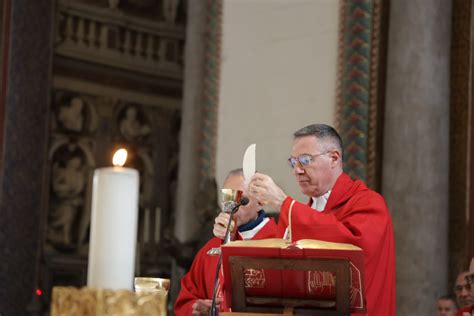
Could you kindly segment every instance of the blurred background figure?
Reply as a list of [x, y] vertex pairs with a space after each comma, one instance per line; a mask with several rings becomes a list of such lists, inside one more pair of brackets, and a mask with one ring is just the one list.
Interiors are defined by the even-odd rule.
[[463, 308], [468, 307], [474, 304], [474, 297], [472, 296], [471, 285], [467, 282], [466, 277], [469, 273], [468, 271], [464, 271], [460, 273], [459, 273], [456, 279], [454, 290], [454, 292], [456, 296], [457, 305], [462, 309]]
[[445, 295], [447, 296], [442, 296], [437, 299], [436, 315], [439, 316], [455, 316], [457, 311], [457, 307], [456, 302], [454, 297]]

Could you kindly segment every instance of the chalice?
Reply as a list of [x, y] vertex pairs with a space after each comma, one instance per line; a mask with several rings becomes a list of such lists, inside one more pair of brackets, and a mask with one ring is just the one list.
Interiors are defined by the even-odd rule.
[[134, 280], [134, 288], [135, 292], [150, 292], [161, 291], [167, 294], [169, 290], [170, 286], [170, 279], [157, 278], [149, 277], [135, 277]]
[[[231, 239], [230, 228], [232, 221], [232, 216], [234, 211], [236, 207], [240, 205], [240, 201], [243, 193], [241, 190], [229, 189], [222, 189], [221, 192], [222, 211], [226, 213], [230, 214], [230, 217], [226, 232], [225, 237], [223, 244], [227, 244]], [[218, 248], [212, 248], [206, 253], [209, 255], [220, 255], [221, 251], [220, 247]]]
[[[138, 305], [150, 306], [154, 306], [156, 308], [152, 311], [154, 315], [167, 316], [167, 298], [168, 292], [170, 288], [170, 279], [157, 278], [151, 277], [134, 277], [134, 290], [140, 298], [138, 301]], [[144, 313], [140, 313], [140, 315], [148, 315], [150, 314]]]

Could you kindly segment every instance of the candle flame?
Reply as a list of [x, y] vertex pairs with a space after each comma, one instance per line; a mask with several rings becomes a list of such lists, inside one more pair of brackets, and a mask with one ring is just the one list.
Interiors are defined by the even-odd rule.
[[127, 157], [128, 154], [126, 149], [120, 148], [122, 149], [117, 150], [114, 155], [113, 158], [113, 165], [116, 166], [122, 166], [125, 164]]

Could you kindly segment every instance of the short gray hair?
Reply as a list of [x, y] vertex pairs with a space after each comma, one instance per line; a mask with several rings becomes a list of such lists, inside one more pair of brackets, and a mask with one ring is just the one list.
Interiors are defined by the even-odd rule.
[[328, 140], [332, 142], [340, 151], [342, 157], [343, 151], [343, 147], [342, 140], [340, 136], [336, 130], [332, 127], [328, 125], [324, 124], [313, 124], [302, 128], [293, 133], [294, 139], [309, 136], [313, 136], [320, 140]]
[[239, 176], [244, 177], [243, 169], [241, 168], [236, 168], [238, 169], [234, 169], [230, 171], [229, 171], [225, 179], [224, 178], [224, 182], [231, 177], [235, 176]]

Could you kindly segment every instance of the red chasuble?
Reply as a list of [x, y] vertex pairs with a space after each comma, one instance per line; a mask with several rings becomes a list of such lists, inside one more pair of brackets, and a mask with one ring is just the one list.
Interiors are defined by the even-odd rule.
[[289, 216], [291, 212], [291, 233], [292, 241], [303, 239], [315, 239], [333, 242], [350, 243], [363, 249], [365, 258], [365, 295], [367, 302], [368, 311], [367, 315], [374, 316], [395, 316], [395, 270], [394, 247], [392, 220], [385, 202], [382, 196], [366, 187], [362, 181], [354, 181], [347, 175], [343, 173], [338, 179], [330, 195], [324, 211], [319, 212], [304, 204], [297, 202], [288, 196], [282, 205], [278, 227], [278, 236], [282, 237], [289, 224]]
[[474, 315], [474, 305], [471, 306], [466, 308], [464, 308], [460, 310], [456, 313], [456, 316], [464, 316], [465, 314], [465, 313], [469, 315]]
[[[204, 246], [200, 250], [197, 254], [189, 271], [181, 280], [181, 289], [174, 306], [174, 312], [176, 316], [187, 316], [192, 315], [192, 306], [196, 301], [198, 299], [212, 299], [215, 274], [219, 256], [213, 256], [207, 255], [207, 251], [213, 248], [221, 246], [222, 240], [218, 238], [214, 237]], [[270, 219], [268, 222], [252, 239], [258, 239], [275, 238], [277, 229], [274, 219]]]

